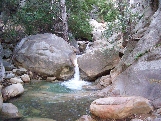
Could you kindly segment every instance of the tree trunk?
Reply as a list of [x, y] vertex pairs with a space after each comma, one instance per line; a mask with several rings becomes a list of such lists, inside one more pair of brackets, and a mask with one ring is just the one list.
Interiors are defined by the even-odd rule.
[[63, 36], [64, 40], [68, 41], [69, 40], [68, 33], [68, 29], [67, 16], [66, 9], [65, 0], [60, 0], [60, 2], [61, 14], [63, 25]]

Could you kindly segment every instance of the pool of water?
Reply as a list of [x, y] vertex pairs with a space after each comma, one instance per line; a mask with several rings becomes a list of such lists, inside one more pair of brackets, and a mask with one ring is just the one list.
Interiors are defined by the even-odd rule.
[[34, 117], [43, 118], [48, 118], [53, 119], [57, 121], [74, 121], [83, 115], [88, 114], [89, 114], [89, 107], [92, 101], [96, 99], [97, 98], [90, 96], [93, 91], [81, 90], [70, 89], [66, 87], [59, 82], [54, 83], [46, 82], [35, 82], [37, 83], [28, 84], [24, 85], [25, 91], [21, 96], [16, 98], [12, 99], [9, 101], [18, 107], [20, 113], [22, 114], [23, 118], [30, 118]]

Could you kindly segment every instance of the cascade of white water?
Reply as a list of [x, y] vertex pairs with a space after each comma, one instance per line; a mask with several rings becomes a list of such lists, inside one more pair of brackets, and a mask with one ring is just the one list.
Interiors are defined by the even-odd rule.
[[81, 90], [83, 85], [87, 85], [91, 83], [86, 81], [85, 81], [81, 79], [80, 80], [79, 67], [77, 61], [78, 56], [77, 55], [74, 61], [75, 69], [75, 73], [73, 78], [69, 80], [62, 83], [62, 85], [66, 86], [67, 88], [77, 90]]

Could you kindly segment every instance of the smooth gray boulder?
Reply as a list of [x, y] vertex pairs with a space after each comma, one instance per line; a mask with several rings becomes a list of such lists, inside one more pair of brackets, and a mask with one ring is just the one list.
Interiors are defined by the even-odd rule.
[[21, 41], [17, 46], [14, 51], [14, 61], [17, 66], [21, 66], [25, 68], [42, 76], [54, 76], [58, 79], [62, 79], [65, 80], [71, 78], [74, 72], [74, 66], [72, 62], [71, 57], [75, 54], [72, 49], [70, 45], [63, 39], [53, 34], [46, 33], [44, 34], [39, 34], [30, 36], [23, 39]]
[[106, 74], [109, 74], [109, 71], [116, 66], [116, 63], [117, 65], [120, 59], [119, 56], [119, 52], [112, 48], [113, 49], [107, 48], [99, 48], [97, 49], [96, 49], [92, 51], [90, 51], [78, 57], [78, 64], [80, 69], [81, 75], [80, 75], [82, 79], [87, 80], [94, 80], [98, 77]]

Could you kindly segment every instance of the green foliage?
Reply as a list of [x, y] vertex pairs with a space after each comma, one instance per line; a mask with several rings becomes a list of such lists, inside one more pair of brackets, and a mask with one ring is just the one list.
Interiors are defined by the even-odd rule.
[[115, 4], [113, 1], [109, 0], [108, 1], [106, 0], [99, 0], [96, 4], [96, 5], [98, 8], [97, 15], [98, 13], [99, 18], [97, 19], [101, 19], [98, 21], [106, 21], [110, 22], [116, 19], [118, 12], [116, 8], [115, 7], [114, 8]]
[[114, 32], [115, 33], [121, 32], [125, 35], [123, 37], [124, 41], [127, 39], [131, 39], [132, 35], [131, 37], [132, 31], [132, 24], [138, 23], [137, 22], [139, 19], [139, 17], [137, 13], [132, 13], [130, 6], [129, 8], [129, 4], [126, 0], [122, 0], [121, 4], [120, 2], [119, 4], [117, 0], [114, 4], [114, 2], [112, 2], [113, 5], [116, 4], [116, 7], [112, 8], [114, 9], [111, 9], [115, 15], [114, 17], [111, 16], [112, 20], [111, 18], [112, 21], [108, 21], [108, 27], [105, 32], [104, 35], [105, 36], [108, 38], [112, 36]]
[[[53, 19], [52, 19], [55, 15], [51, 11], [50, 7], [51, 5], [50, 1], [46, 0], [36, 0], [32, 1], [26, 1], [26, 3], [24, 7], [21, 7], [13, 18], [16, 23], [21, 25], [25, 27], [25, 33], [29, 35], [43, 32], [51, 32], [53, 21]], [[54, 5], [53, 7], [55, 7]]]
[[137, 53], [136, 57], [135, 55], [135, 60], [137, 60], [144, 55], [150, 51], [146, 50], [146, 51], [142, 53], [141, 52]]
[[92, 29], [88, 21], [89, 17], [90, 19], [89, 13], [93, 8], [92, 6], [95, 2], [95, 0], [68, 0], [67, 3], [67, 8], [68, 12], [67, 10], [69, 16], [68, 21], [69, 25], [69, 29], [73, 34], [76, 38], [85, 38], [89, 40], [92, 40], [91, 33]]

